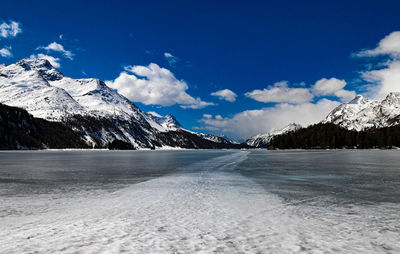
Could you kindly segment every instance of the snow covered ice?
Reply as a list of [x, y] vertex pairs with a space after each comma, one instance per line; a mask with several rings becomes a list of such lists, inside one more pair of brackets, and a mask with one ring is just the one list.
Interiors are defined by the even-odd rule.
[[322, 206], [317, 203], [286, 202], [280, 196], [271, 193], [253, 180], [238, 173], [235, 169], [248, 157], [249, 151], [237, 151], [212, 159], [198, 162], [188, 167], [184, 166], [170, 174], [114, 190], [80, 188], [69, 192], [52, 192], [33, 195], [0, 195], [1, 208], [0, 213], [0, 244], [2, 253], [192, 253], [371, 253], [400, 253], [400, 207], [398, 203], [385, 203], [377, 205], [350, 204], [345, 206]]

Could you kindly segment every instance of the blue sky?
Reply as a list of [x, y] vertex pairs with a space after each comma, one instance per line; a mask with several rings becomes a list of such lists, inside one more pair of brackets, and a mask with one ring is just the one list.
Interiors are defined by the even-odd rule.
[[[387, 72], [373, 72], [387, 70], [390, 75], [397, 70], [398, 52], [389, 45], [398, 43], [396, 31], [400, 30], [400, 1], [299, 1], [102, 1], [91, 2], [71, 1], [65, 2], [1, 1], [0, 22], [10, 25], [12, 21], [18, 22], [21, 30], [17, 35], [0, 36], [0, 49], [7, 49], [11, 55], [5, 53], [0, 56], [0, 63], [11, 64], [22, 58], [50, 56], [58, 58], [59, 69], [66, 75], [76, 78], [94, 77], [107, 81], [109, 85], [123, 92], [145, 111], [155, 111], [161, 114], [173, 113], [186, 128], [241, 138], [280, 127], [292, 121], [308, 124], [316, 121], [339, 103], [361, 93], [371, 98], [383, 96], [385, 91], [400, 90], [388, 82]], [[150, 89], [159, 96], [149, 97], [139, 94]], [[379, 43], [390, 34], [389, 42], [379, 48]]]

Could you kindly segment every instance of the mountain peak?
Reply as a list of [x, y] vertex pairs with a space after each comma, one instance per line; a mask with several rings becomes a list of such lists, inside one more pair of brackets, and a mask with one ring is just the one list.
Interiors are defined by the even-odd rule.
[[25, 68], [26, 69], [33, 69], [42, 68], [51, 69], [55, 69], [48, 60], [44, 59], [38, 59], [28, 58], [24, 58], [26, 59], [22, 59], [16, 63], [16, 64]]
[[165, 117], [174, 121], [177, 121], [175, 117], [176, 116], [174, 116], [171, 114], [167, 114]]
[[400, 107], [400, 93], [398, 92], [390, 92], [386, 97], [381, 103], [389, 107], [396, 107], [396, 108]]
[[35, 70], [39, 72], [39, 73], [44, 79], [52, 81], [61, 79], [65, 76], [60, 72], [53, 66], [51, 64], [48, 60], [44, 59], [38, 59], [24, 58], [26, 59], [22, 59], [15, 64], [19, 66], [20, 66], [26, 70], [28, 71], [31, 70]]
[[364, 96], [360, 95], [358, 95], [352, 100], [347, 104], [364, 104], [368, 102], [368, 98], [367, 100]]
[[381, 101], [369, 100], [360, 95], [353, 99], [351, 102], [342, 104], [337, 107], [331, 112], [328, 115], [323, 122], [327, 122], [339, 125], [349, 130], [354, 130], [359, 131], [373, 127], [380, 128], [394, 125], [399, 123], [400, 107], [400, 93], [392, 92], [387, 95], [385, 99]]
[[385, 99], [390, 99], [394, 98], [399, 99], [400, 97], [400, 92], [390, 92], [386, 97]]
[[182, 126], [178, 120], [171, 114], [167, 114], [169, 115], [166, 115], [166, 117], [169, 121], [172, 124], [178, 128], [181, 128]]
[[155, 113], [146, 113], [140, 110], [133, 102], [107, 86], [104, 82], [94, 78], [76, 79], [65, 76], [52, 66], [49, 61], [42, 59], [23, 59], [16, 63], [0, 68], [0, 104], [23, 108], [35, 117], [66, 124], [89, 145], [102, 147], [111, 142], [118, 140], [129, 143], [136, 147], [151, 147], [160, 146], [194, 148], [230, 147], [234, 145], [225, 139], [209, 134], [198, 133], [185, 130], [173, 115], [161, 116]]
[[285, 134], [292, 131], [295, 131], [302, 128], [301, 124], [291, 123], [286, 126], [280, 129], [272, 130], [270, 132], [263, 134], [259, 134], [250, 138], [246, 140], [246, 144], [250, 146], [257, 147], [267, 147], [274, 136]]
[[293, 123], [288, 124], [285, 128], [282, 129], [292, 129], [301, 128], [303, 127], [299, 124], [293, 122]]

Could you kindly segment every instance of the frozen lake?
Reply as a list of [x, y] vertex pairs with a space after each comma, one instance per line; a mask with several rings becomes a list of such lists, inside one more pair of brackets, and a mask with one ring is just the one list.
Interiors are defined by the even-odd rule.
[[400, 152], [372, 150], [358, 151], [267, 151], [263, 150], [245, 151], [206, 150], [202, 151], [25, 151], [0, 153], [0, 253], [79, 253], [256, 253], [400, 253]]

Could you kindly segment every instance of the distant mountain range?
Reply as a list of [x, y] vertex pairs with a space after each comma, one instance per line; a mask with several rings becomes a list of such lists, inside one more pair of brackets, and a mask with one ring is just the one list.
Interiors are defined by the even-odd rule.
[[288, 133], [289, 132], [295, 131], [303, 127], [300, 124], [292, 123], [281, 129], [275, 130], [273, 130], [265, 134], [259, 134], [250, 138], [246, 140], [246, 144], [252, 147], [265, 148], [269, 146], [272, 139], [276, 136]]
[[290, 124], [282, 129], [272, 131], [249, 138], [245, 143], [239, 144], [223, 137], [186, 130], [173, 115], [162, 116], [153, 112], [145, 113], [133, 103], [97, 78], [75, 79], [65, 76], [51, 65], [47, 60], [24, 59], [12, 65], [0, 65], [0, 133], [1, 149], [78, 148], [99, 148], [126, 149], [153, 148], [240, 148], [252, 147], [266, 148], [272, 145], [285, 148], [334, 147], [361, 147], [390, 146], [396, 141], [397, 127], [400, 122], [400, 93], [391, 93], [381, 101], [370, 100], [360, 95], [348, 103], [341, 104], [328, 114], [326, 118], [318, 124], [305, 128], [295, 123]]
[[386, 98], [380, 101], [367, 99], [360, 95], [356, 96], [352, 101], [340, 105], [333, 110], [322, 123], [332, 123], [343, 127], [346, 129], [360, 131], [370, 128], [382, 128], [396, 125], [400, 123], [400, 93], [389, 93]]
[[[180, 123], [172, 115], [162, 116], [152, 113], [143, 112], [133, 103], [98, 79], [91, 78], [83, 79], [75, 79], [65, 76], [51, 65], [47, 60], [23, 59], [15, 64], [7, 65], [0, 65], [0, 103], [6, 105], [20, 108], [27, 111], [33, 118], [11, 107], [2, 107], [3, 114], [22, 114], [27, 119], [9, 119], [6, 123], [4, 117], [1, 119], [3, 126], [23, 124], [28, 122], [35, 123], [24, 127], [26, 131], [34, 132], [30, 128], [38, 129], [46, 121], [46, 126], [55, 123], [60, 123], [67, 128], [57, 135], [64, 135], [70, 130], [80, 137], [78, 141], [67, 144], [47, 142], [38, 138], [36, 148], [53, 147], [80, 147], [84, 146], [91, 147], [106, 147], [116, 140], [129, 144], [134, 148], [157, 148], [170, 147], [193, 148], [236, 148], [240, 146], [225, 138], [213, 135], [194, 132], [184, 129]], [[9, 144], [10, 149], [19, 148], [24, 148], [24, 144]], [[8, 133], [3, 130], [3, 138], [7, 138]], [[34, 145], [27, 148], [35, 148]]]
[[[341, 140], [340, 143], [344, 146], [356, 147], [362, 143], [368, 148], [373, 147], [386, 146], [392, 146], [393, 142], [396, 138], [392, 136], [400, 122], [400, 93], [389, 93], [386, 98], [380, 101], [376, 100], [371, 100], [359, 95], [349, 102], [341, 104], [330, 112], [325, 119], [318, 124], [303, 129], [300, 125], [293, 123], [279, 130], [275, 130], [265, 134], [260, 134], [250, 138], [246, 142], [249, 146], [258, 147], [269, 147], [275, 137], [281, 136], [288, 139], [292, 138], [298, 141], [284, 143], [280, 137], [279, 143], [284, 144], [280, 147], [289, 147], [298, 148], [311, 147], [306, 145], [307, 142], [312, 143], [312, 147], [318, 147], [320, 143], [323, 146], [330, 144], [335, 146], [337, 140], [327, 139], [336, 135], [341, 136], [353, 137], [353, 140]], [[335, 129], [336, 133], [329, 133]], [[370, 140], [366, 140], [367, 135]], [[297, 135], [301, 137], [293, 137]], [[324, 136], [327, 136], [326, 141]], [[385, 142], [381, 139], [386, 139]], [[319, 132], [325, 132], [325, 134]]]

